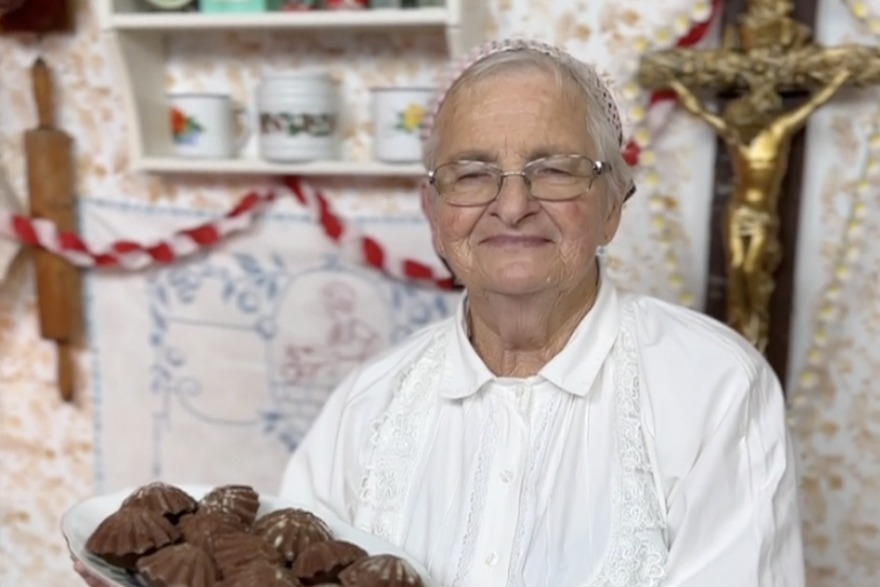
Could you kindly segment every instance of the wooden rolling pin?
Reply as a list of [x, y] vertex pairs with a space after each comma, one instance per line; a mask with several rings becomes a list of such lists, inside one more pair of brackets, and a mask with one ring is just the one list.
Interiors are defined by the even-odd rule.
[[[72, 138], [54, 126], [54, 110], [51, 74], [46, 63], [40, 57], [32, 68], [33, 87], [39, 122], [38, 128], [25, 132], [25, 144], [30, 211], [33, 218], [43, 218], [54, 222], [60, 231], [76, 231], [76, 221], [72, 148]], [[34, 254], [40, 327], [43, 338], [55, 341], [57, 346], [57, 382], [62, 398], [66, 401], [73, 400], [75, 375], [74, 362], [74, 345], [78, 341], [81, 327], [81, 285], [78, 269], [60, 257], [41, 249], [35, 249]]]

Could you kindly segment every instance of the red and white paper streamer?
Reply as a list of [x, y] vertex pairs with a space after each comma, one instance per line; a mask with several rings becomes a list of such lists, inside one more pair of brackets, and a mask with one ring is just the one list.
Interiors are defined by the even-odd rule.
[[336, 243], [343, 246], [343, 250], [352, 250], [358, 261], [380, 270], [395, 279], [433, 284], [442, 289], [450, 289], [454, 287], [454, 280], [445, 268], [437, 268], [423, 262], [402, 257], [388, 251], [378, 240], [362, 233], [356, 224], [335, 213], [328, 201], [320, 192], [298, 178], [292, 177], [285, 180], [293, 195], [300, 203], [313, 211], [327, 236]]
[[117, 241], [103, 250], [98, 250], [84, 242], [76, 233], [61, 231], [50, 221], [11, 214], [0, 211], [0, 237], [10, 237], [28, 245], [40, 247], [63, 257], [73, 264], [82, 267], [118, 267], [130, 270], [137, 270], [153, 264], [166, 264], [174, 262], [197, 251], [217, 244], [233, 233], [243, 230], [252, 224], [254, 215], [262, 205], [274, 200], [275, 196], [272, 192], [261, 194], [252, 192], [244, 196], [235, 207], [219, 219], [174, 233], [170, 238], [148, 245], [126, 240]]

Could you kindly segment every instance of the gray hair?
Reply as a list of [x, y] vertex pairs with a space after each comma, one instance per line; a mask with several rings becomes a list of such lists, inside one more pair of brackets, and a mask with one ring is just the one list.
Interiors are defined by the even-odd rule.
[[[559, 87], [571, 82], [580, 91], [586, 101], [587, 111], [586, 130], [594, 142], [598, 158], [610, 166], [610, 170], [606, 177], [610, 193], [619, 204], [624, 200], [633, 185], [633, 170], [625, 160], [622, 151], [622, 135], [609, 114], [607, 102], [608, 91], [592, 66], [573, 58], [564, 58], [527, 46], [493, 53], [477, 61], [465, 69], [440, 99], [438, 106], [438, 116], [448, 98], [484, 79], [503, 72], [533, 70], [543, 72], [552, 72]], [[439, 141], [437, 125], [432, 124], [423, 143], [422, 159], [426, 169], [432, 169], [436, 163], [435, 157]]]

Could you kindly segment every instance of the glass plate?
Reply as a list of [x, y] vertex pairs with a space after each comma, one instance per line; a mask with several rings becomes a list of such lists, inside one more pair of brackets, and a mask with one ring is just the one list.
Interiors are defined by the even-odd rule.
[[[91, 498], [80, 503], [68, 510], [62, 518], [61, 529], [72, 555], [84, 565], [88, 571], [115, 587], [145, 587], [138, 576], [111, 565], [86, 551], [85, 545], [89, 537], [103, 520], [117, 510], [124, 499], [135, 490], [132, 488], [115, 493]], [[258, 517], [272, 511], [290, 507], [310, 510], [326, 522], [336, 539], [348, 541], [358, 545], [371, 554], [391, 554], [406, 560], [419, 574], [426, 587], [440, 587], [438, 583], [431, 579], [424, 567], [398, 548], [387, 542], [341, 521], [329, 513], [271, 496], [260, 495], [261, 506], [258, 512]], [[180, 485], [179, 487], [197, 500], [213, 489], [215, 486], [193, 485]]]

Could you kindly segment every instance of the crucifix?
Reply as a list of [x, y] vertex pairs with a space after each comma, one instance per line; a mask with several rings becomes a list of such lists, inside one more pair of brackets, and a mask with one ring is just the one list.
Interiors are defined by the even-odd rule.
[[[672, 49], [643, 57], [638, 74], [639, 82], [649, 90], [672, 89], [677, 95], [681, 106], [713, 127], [719, 140], [715, 197], [713, 201], [713, 224], [718, 223], [723, 230], [712, 230], [707, 312], [728, 323], [767, 356], [782, 381], [786, 376], [795, 245], [803, 152], [802, 130], [809, 116], [845, 85], [866, 85], [880, 82], [880, 52], [877, 48], [855, 45], [824, 48], [811, 42], [811, 28], [793, 17], [796, 8], [802, 18], [815, 14], [815, 0], [741, 0], [725, 2], [725, 17], [736, 17], [738, 27], [727, 21], [722, 46], [714, 49]], [[718, 111], [707, 106], [697, 94], [702, 90], [712, 90], [722, 102]]]

